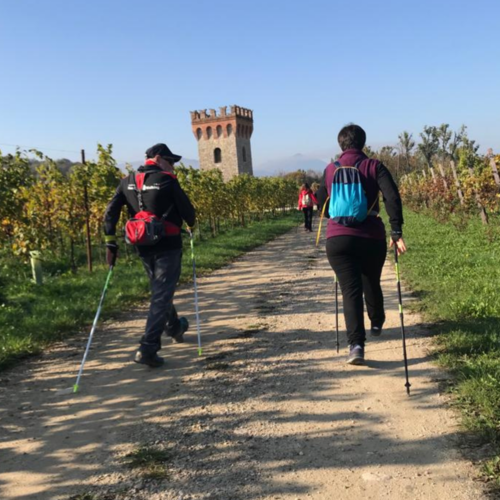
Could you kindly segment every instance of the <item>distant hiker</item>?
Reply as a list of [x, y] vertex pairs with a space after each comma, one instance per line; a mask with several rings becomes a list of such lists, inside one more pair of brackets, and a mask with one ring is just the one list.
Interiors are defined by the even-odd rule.
[[321, 208], [328, 202], [325, 213], [330, 217], [327, 228], [326, 252], [330, 264], [338, 279], [342, 291], [344, 312], [349, 348], [349, 355], [347, 360], [348, 364], [363, 364], [366, 335], [364, 323], [363, 302], [363, 293], [371, 326], [371, 334], [379, 337], [385, 320], [384, 301], [380, 281], [387, 250], [385, 227], [379, 215], [379, 190], [382, 194], [391, 227], [391, 237], [390, 246], [397, 245], [398, 253], [406, 252], [406, 247], [402, 237], [403, 216], [401, 199], [396, 185], [388, 169], [378, 160], [368, 158], [363, 152], [366, 140], [365, 131], [357, 125], [351, 124], [342, 128], [338, 135], [338, 140], [342, 153], [337, 161], [328, 165], [325, 170], [320, 187], [316, 194]]
[[301, 186], [299, 193], [298, 206], [298, 210], [303, 210], [305, 222], [304, 226], [305, 230], [311, 232], [312, 228], [313, 206], [317, 204], [317, 200], [310, 187], [309, 184], [305, 183]]
[[180, 276], [182, 251], [181, 227], [184, 219], [188, 226], [193, 226], [195, 222], [195, 211], [190, 201], [173, 173], [175, 164], [182, 157], [172, 153], [165, 144], [156, 144], [147, 150], [145, 164], [122, 180], [107, 208], [104, 219], [105, 238], [107, 249], [107, 263], [111, 266], [115, 266], [118, 250], [115, 233], [122, 207], [126, 205], [131, 219], [127, 222], [126, 231], [128, 241], [135, 245], [150, 280], [152, 296], [144, 334], [140, 342], [140, 346], [133, 361], [153, 367], [158, 367], [164, 364], [164, 359], [156, 354], [161, 348], [161, 334], [165, 333], [179, 343], [183, 342], [183, 336], [189, 325], [187, 319], [183, 317], [179, 318], [172, 302], [177, 282]]

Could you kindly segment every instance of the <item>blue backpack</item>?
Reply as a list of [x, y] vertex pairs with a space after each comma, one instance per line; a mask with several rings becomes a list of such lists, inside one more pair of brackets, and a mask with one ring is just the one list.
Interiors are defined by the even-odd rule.
[[358, 167], [361, 162], [357, 162], [354, 166], [342, 166], [339, 162], [335, 162], [336, 169], [333, 176], [330, 196], [329, 211], [329, 215], [334, 221], [347, 227], [354, 227], [358, 226], [365, 221], [368, 215], [379, 215], [372, 210], [378, 200], [378, 196], [369, 211], [367, 207], [367, 198], [361, 180], [361, 176]]

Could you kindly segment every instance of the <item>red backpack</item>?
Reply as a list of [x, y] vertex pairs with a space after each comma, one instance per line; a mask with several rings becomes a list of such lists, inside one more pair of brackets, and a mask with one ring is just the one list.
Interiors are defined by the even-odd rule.
[[[179, 227], [172, 223], [165, 220], [168, 215], [175, 205], [172, 204], [164, 214], [160, 217], [149, 211], [145, 210], [142, 194], [144, 187], [147, 173], [134, 175], [133, 177], [135, 186], [130, 188], [135, 190], [137, 195], [140, 211], [132, 218], [127, 221], [125, 225], [125, 238], [127, 243], [137, 246], [149, 246], [154, 245], [167, 236], [179, 235], [181, 231]], [[128, 186], [133, 186], [130, 182]]]

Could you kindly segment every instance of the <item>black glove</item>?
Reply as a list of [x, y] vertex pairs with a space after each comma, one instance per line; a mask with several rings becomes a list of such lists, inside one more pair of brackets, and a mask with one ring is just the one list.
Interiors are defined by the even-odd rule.
[[106, 259], [108, 266], [115, 266], [116, 261], [118, 254], [118, 246], [115, 242], [111, 242], [106, 244]]
[[392, 230], [391, 233], [391, 238], [394, 243], [397, 243], [398, 240], [402, 238], [402, 231], [398, 231]]

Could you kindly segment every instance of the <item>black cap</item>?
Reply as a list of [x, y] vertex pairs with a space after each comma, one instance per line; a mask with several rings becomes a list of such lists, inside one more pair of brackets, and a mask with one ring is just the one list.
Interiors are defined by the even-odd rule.
[[147, 149], [145, 153], [147, 158], [153, 158], [158, 155], [168, 160], [170, 160], [174, 163], [180, 161], [182, 157], [178, 155], [172, 153], [170, 149], [163, 143], [159, 143]]

